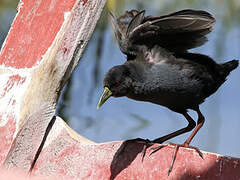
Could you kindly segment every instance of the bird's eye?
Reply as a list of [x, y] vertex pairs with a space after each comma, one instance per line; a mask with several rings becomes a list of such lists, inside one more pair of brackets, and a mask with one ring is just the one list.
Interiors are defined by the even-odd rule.
[[115, 85], [117, 88], [120, 84], [120, 82], [118, 81], [117, 82], [116, 80]]

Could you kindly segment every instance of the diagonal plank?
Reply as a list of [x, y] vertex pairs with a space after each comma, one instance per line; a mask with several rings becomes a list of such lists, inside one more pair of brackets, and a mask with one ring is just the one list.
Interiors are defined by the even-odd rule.
[[[78, 63], [83, 52], [90, 38], [105, 3], [105, 0], [88, 1], [76, 0], [23, 0], [19, 2], [18, 11], [1, 51], [0, 56], [0, 81], [1, 85], [0, 94], [0, 138], [1, 142], [0, 155], [0, 162], [10, 167], [14, 166], [23, 168], [29, 170], [39, 149], [52, 117], [42, 118], [35, 119], [40, 115], [42, 115], [46, 112], [41, 112], [41, 108], [43, 104], [47, 104], [54, 110], [61, 90], [74, 69]], [[28, 153], [20, 153], [28, 148]], [[36, 137], [33, 137], [34, 129]]]

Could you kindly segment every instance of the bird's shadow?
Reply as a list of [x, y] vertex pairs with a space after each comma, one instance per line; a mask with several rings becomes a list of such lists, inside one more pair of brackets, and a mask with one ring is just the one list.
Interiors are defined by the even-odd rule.
[[148, 147], [152, 146], [144, 142], [138, 142], [137, 139], [132, 139], [134, 140], [127, 140], [123, 142], [117, 151], [114, 155], [113, 159], [111, 163], [110, 169], [111, 173], [110, 180], [113, 180], [119, 173], [130, 165], [135, 159], [138, 155], [140, 155], [143, 161], [144, 159], [144, 157], [143, 152], [145, 148], [150, 148]]

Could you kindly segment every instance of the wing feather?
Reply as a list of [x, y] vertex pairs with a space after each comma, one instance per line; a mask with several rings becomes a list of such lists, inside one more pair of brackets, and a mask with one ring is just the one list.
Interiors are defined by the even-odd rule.
[[[200, 11], [196, 10], [186, 9], [166, 15], [160, 16], [145, 16], [145, 11], [139, 11], [135, 10], [127, 11], [121, 16], [117, 20], [116, 18], [112, 18], [114, 22], [113, 23], [115, 35], [120, 47], [121, 51], [127, 55], [136, 55], [140, 48], [138, 47], [146, 46], [151, 49], [155, 44], [172, 52], [185, 52], [190, 49], [203, 45], [207, 40], [206, 35], [210, 32], [215, 21], [214, 17], [209, 13], [205, 11]], [[114, 17], [113, 15], [110, 16]]]

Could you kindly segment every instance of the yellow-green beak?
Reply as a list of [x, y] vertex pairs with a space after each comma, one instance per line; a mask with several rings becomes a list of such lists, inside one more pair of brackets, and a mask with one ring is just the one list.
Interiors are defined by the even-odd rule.
[[112, 93], [107, 86], [106, 88], [105, 86], [104, 91], [98, 103], [97, 108], [98, 110], [105, 102], [112, 94]]

